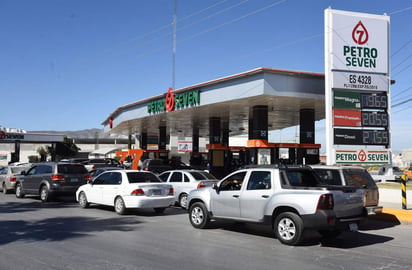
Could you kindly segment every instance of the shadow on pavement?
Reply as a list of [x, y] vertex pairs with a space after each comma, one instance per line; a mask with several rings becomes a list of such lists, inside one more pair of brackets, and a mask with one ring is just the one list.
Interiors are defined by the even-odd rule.
[[88, 235], [94, 232], [111, 231], [134, 231], [138, 229], [137, 224], [142, 223], [134, 218], [120, 217], [102, 219], [74, 216], [72, 217], [67, 217], [49, 218], [44, 220], [34, 221], [12, 220], [4, 221], [0, 221], [0, 228], [1, 234], [0, 241], [0, 245], [2, 245], [18, 241], [30, 242], [31, 241], [58, 241], [87, 236]]
[[377, 216], [373, 216], [369, 218], [368, 219], [365, 223], [361, 224], [359, 229], [362, 231], [375, 230], [383, 229], [388, 228], [394, 227], [400, 225], [401, 223], [396, 216], [391, 214], [383, 213], [384, 214], [380, 214]]
[[[305, 230], [302, 240], [299, 246], [314, 246], [321, 245], [321, 246], [347, 249], [352, 248], [372, 245], [387, 242], [393, 240], [393, 238], [374, 234], [366, 233], [361, 231], [355, 232], [342, 232], [342, 234], [335, 238], [326, 238], [321, 236], [317, 231], [311, 230]], [[208, 229], [213, 230], [218, 229], [233, 232], [246, 234], [275, 239], [274, 233], [270, 225], [253, 224], [237, 222], [213, 221]], [[369, 226], [360, 230], [374, 229], [375, 230], [395, 226], [395, 224], [377, 221], [365, 226]]]

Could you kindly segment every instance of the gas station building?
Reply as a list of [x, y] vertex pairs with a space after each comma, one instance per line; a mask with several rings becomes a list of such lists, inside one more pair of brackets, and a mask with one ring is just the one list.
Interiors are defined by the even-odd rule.
[[[323, 74], [282, 70], [267, 68], [258, 68], [253, 70], [174, 90], [170, 89], [167, 93], [135, 102], [119, 107], [103, 121], [104, 131], [110, 134], [121, 134], [137, 138], [141, 149], [145, 150], [145, 158], [151, 153], [157, 158], [167, 159], [181, 151], [189, 152], [191, 165], [196, 167], [206, 159], [210, 171], [219, 178], [232, 170], [234, 156], [236, 152], [236, 165], [279, 163], [296, 164], [312, 164], [319, 163], [319, 144], [315, 144], [315, 122], [325, 118], [325, 83]], [[278, 130], [299, 125], [299, 143], [269, 142], [269, 131]], [[229, 144], [229, 137], [247, 134], [247, 147], [234, 147]], [[199, 140], [206, 141], [207, 152], [199, 152]], [[280, 150], [287, 148], [289, 154], [287, 159], [281, 159]], [[154, 143], [158, 145], [153, 150], [149, 146]]]

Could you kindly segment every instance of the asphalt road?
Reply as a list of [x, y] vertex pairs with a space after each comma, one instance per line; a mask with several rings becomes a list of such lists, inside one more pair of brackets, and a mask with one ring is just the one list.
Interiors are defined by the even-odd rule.
[[304, 245], [294, 247], [283, 245], [274, 238], [271, 229], [265, 226], [236, 223], [215, 222], [211, 229], [203, 230], [193, 229], [189, 223], [187, 213], [178, 208], [167, 209], [163, 215], [157, 215], [151, 210], [134, 211], [125, 216], [119, 216], [109, 207], [94, 207], [87, 209], [81, 209], [69, 198], [45, 204], [35, 197], [18, 199], [13, 195], [0, 194], [0, 269], [31, 269], [35, 270], [46, 269], [177, 269], [181, 270], [190, 269], [317, 269], [412, 269], [412, 225], [401, 225], [384, 221], [372, 220], [357, 233], [345, 233], [335, 240], [326, 241], [314, 232], [306, 232]]

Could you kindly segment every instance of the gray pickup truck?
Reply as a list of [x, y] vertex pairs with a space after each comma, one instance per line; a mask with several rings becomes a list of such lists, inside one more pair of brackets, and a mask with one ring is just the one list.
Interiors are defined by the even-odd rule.
[[323, 181], [330, 185], [357, 186], [361, 186], [364, 190], [364, 205], [368, 215], [374, 215], [382, 213], [383, 207], [379, 205], [379, 190], [375, 182], [372, 177], [366, 169], [361, 167], [355, 166], [340, 166], [318, 165], [310, 165], [313, 170], [318, 174]]
[[278, 240], [284, 244], [297, 245], [301, 240], [304, 229], [315, 229], [324, 237], [336, 237], [342, 230], [357, 231], [359, 223], [368, 217], [363, 206], [363, 191], [361, 187], [339, 186], [331, 186], [325, 185], [312, 169], [306, 166], [298, 166], [272, 165], [267, 166], [241, 169], [230, 174], [212, 187], [194, 190], [189, 193], [187, 206], [190, 222], [194, 228], [206, 228], [212, 219], [224, 219], [245, 222], [263, 223], [271, 225]]

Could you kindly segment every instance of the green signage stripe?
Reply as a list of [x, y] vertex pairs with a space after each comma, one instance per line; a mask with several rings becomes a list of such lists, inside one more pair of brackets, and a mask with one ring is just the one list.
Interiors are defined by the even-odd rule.
[[[200, 94], [199, 90], [194, 90], [194, 91], [177, 94], [174, 97], [175, 105], [175, 109], [182, 109], [193, 106], [200, 105]], [[164, 98], [156, 100], [147, 103], [147, 111], [149, 114], [154, 113], [159, 113], [166, 112], [166, 100], [167, 99]]]
[[356, 92], [344, 91], [334, 91], [333, 94], [333, 107], [335, 108], [350, 109], [361, 109], [361, 97], [360, 93]]

